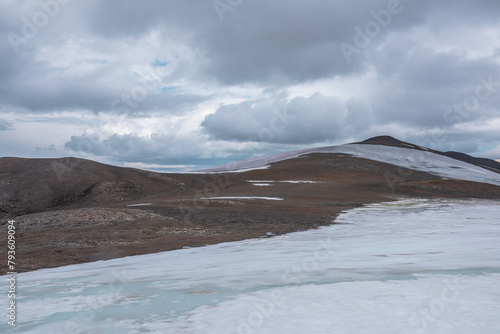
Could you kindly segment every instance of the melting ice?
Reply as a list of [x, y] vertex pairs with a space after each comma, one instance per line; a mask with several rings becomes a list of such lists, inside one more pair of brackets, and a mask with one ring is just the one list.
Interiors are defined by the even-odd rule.
[[[339, 216], [332, 226], [265, 239], [257, 239], [42, 270], [18, 275], [18, 324], [14, 330], [4, 322], [0, 326], [0, 332], [28, 333], [254, 333], [500, 333], [500, 206], [498, 201], [457, 201], [405, 200], [396, 202], [372, 205], [349, 211]], [[6, 294], [1, 294], [2, 309], [6, 309]]]

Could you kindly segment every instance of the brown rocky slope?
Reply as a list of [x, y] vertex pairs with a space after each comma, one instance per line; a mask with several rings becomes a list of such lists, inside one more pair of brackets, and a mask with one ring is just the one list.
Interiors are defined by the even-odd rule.
[[[260, 169], [243, 172], [202, 174], [164, 174], [111, 166], [74, 158], [54, 159], [30, 159], [0, 158], [0, 225], [6, 232], [7, 219], [16, 220], [17, 268], [19, 272], [64, 265], [203, 245], [292, 232], [329, 224], [342, 211], [369, 203], [393, 200], [403, 197], [483, 198], [500, 199], [500, 187], [482, 183], [454, 180], [444, 180], [428, 173], [413, 171], [402, 173], [398, 166], [340, 154], [313, 153], [274, 163], [267, 169]], [[1, 233], [0, 252], [6, 253], [6, 233]], [[3, 266], [1, 274], [7, 272]]]

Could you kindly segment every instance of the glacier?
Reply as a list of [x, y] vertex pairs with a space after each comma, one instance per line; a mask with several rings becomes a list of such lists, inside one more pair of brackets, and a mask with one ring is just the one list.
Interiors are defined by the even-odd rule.
[[[263, 239], [256, 239], [68, 266], [18, 274], [18, 325], [13, 329], [5, 323], [0, 324], [0, 332], [25, 333], [276, 333], [496, 333], [500, 332], [500, 213], [499, 200], [447, 200], [408, 199], [392, 202], [369, 205], [341, 213], [330, 226]], [[7, 310], [6, 292], [0, 298], [1, 308]], [[2, 287], [6, 291], [6, 276], [2, 276]]]

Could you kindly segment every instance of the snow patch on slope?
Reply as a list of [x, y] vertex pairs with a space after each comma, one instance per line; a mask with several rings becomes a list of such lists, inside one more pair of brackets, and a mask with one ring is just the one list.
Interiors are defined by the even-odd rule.
[[275, 197], [268, 197], [248, 196], [229, 196], [227, 197], [215, 197], [199, 198], [202, 200], [210, 200], [229, 199], [248, 199], [252, 200], [254, 199], [273, 200], [283, 200], [283, 198]]
[[265, 184], [274, 183], [283, 183], [302, 184], [313, 184], [320, 183], [319, 181], [301, 180], [248, 180], [246, 181], [252, 183], [256, 184], [267, 183]]
[[274, 154], [245, 160], [236, 163], [228, 164], [204, 170], [206, 172], [222, 172], [230, 170], [241, 170], [254, 168], [289, 159], [295, 158], [305, 154], [320, 153], [346, 154], [356, 157], [363, 158], [386, 163], [406, 168], [429, 173], [447, 179], [454, 179], [487, 183], [500, 186], [500, 174], [495, 173], [480, 167], [448, 157], [426, 151], [379, 145], [349, 144], [345, 145], [324, 147], [294, 151]]

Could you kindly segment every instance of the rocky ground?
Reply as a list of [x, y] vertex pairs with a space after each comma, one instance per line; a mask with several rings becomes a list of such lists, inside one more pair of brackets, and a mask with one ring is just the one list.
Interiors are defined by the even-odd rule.
[[[500, 199], [500, 187], [475, 182], [444, 180], [430, 174], [414, 171], [403, 171], [395, 166], [369, 160], [337, 154], [312, 154], [272, 164], [270, 168], [239, 173], [213, 174], [161, 174], [109, 166], [78, 159], [63, 159], [45, 160], [0, 158], [0, 215], [0, 228], [6, 229], [8, 219], [16, 220], [16, 264], [18, 272], [133, 255], [142, 254], [251, 238], [267, 237], [331, 224], [339, 212], [369, 203], [399, 199], [403, 197], [490, 198]], [[235, 197], [239, 196], [272, 197], [284, 200], [230, 198], [220, 199], [209, 199], [213, 197]], [[6, 257], [7, 246], [6, 233], [1, 233], [0, 256]], [[2, 267], [0, 274], [5, 274], [6, 268]], [[305, 182], [286, 182], [282, 181], [309, 181]]]

